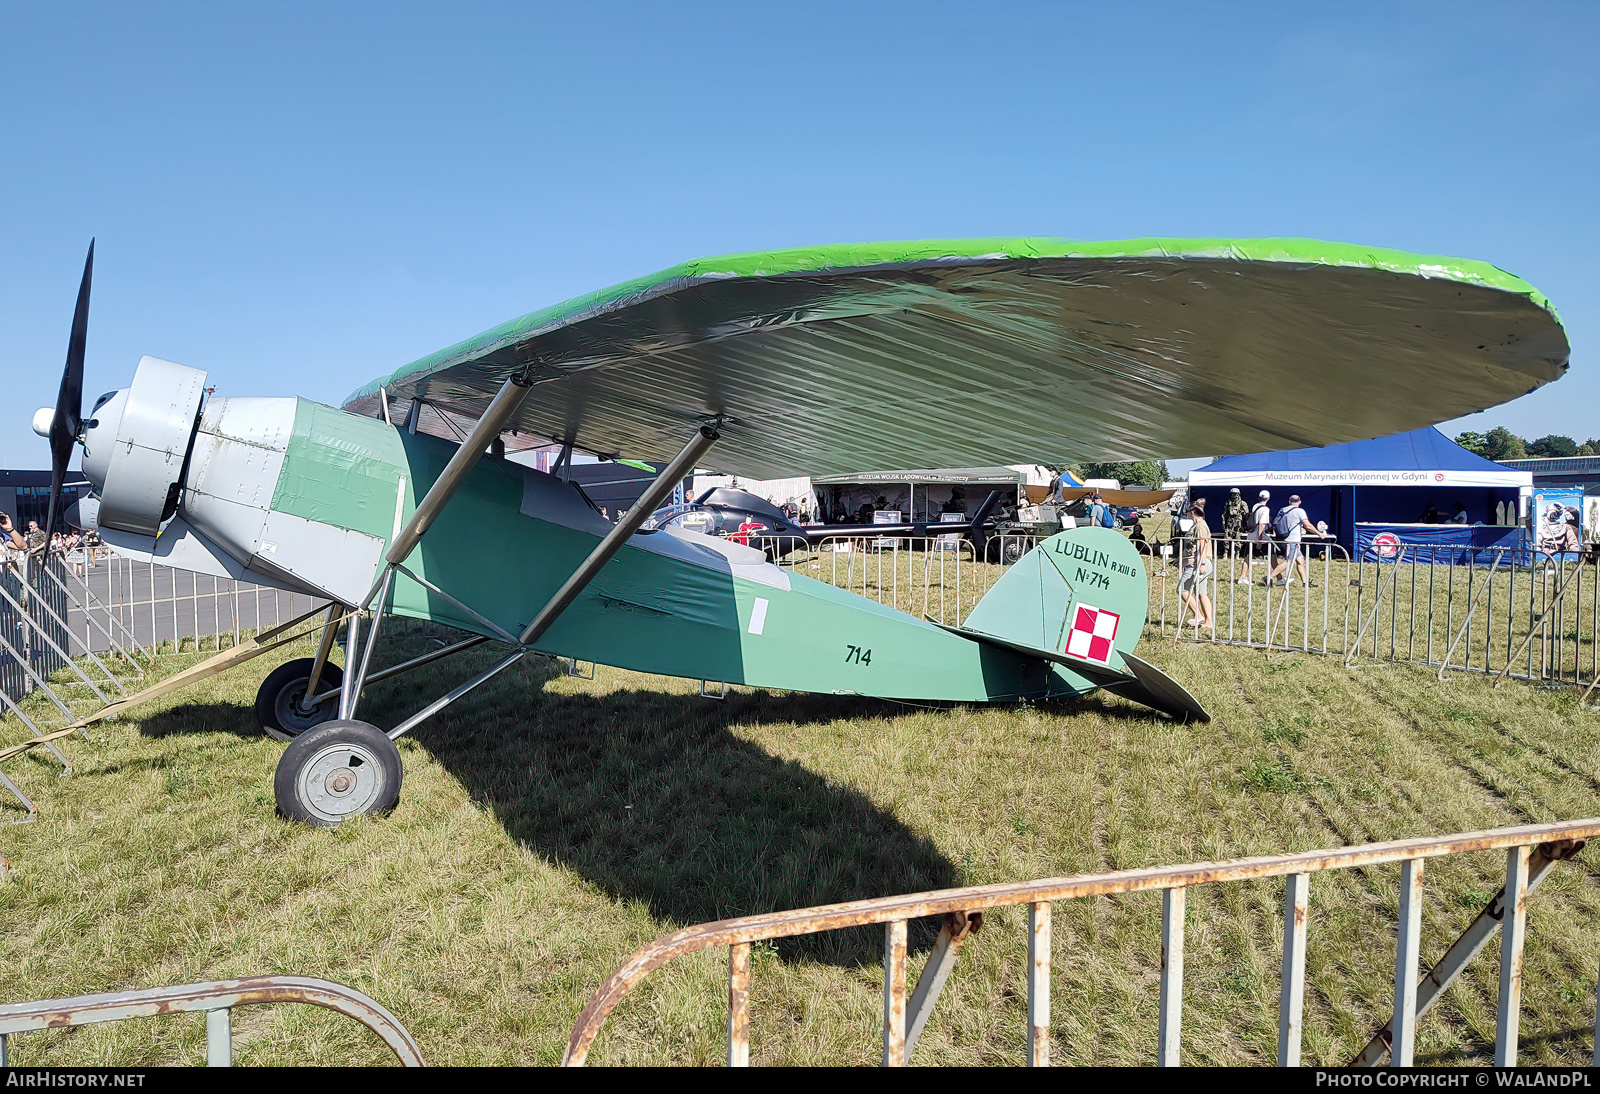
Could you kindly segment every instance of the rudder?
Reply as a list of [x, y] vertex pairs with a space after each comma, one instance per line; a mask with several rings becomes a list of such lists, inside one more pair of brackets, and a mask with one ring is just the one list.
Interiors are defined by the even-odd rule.
[[963, 629], [1117, 668], [1125, 667], [1117, 653], [1132, 654], [1142, 632], [1148, 605], [1148, 578], [1142, 559], [1127, 537], [1111, 529], [1087, 527], [1066, 530], [1046, 539], [1006, 571], [966, 618]]

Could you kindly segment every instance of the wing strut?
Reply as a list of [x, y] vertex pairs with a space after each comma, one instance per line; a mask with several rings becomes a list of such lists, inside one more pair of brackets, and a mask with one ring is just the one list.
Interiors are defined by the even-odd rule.
[[[386, 556], [386, 562], [391, 566], [404, 563], [422, 536], [456, 491], [460, 484], [515, 413], [531, 388], [531, 381], [519, 374], [507, 380], [402, 529], [395, 537]], [[370, 602], [378, 587], [376, 583], [361, 607]]]
[[520, 644], [526, 646], [541, 636], [597, 574], [600, 569], [648, 518], [682, 478], [718, 439], [721, 423], [719, 419], [702, 425], [681, 451], [660, 473], [643, 494], [531, 621], [520, 637]]
[[[382, 572], [355, 612], [348, 615], [346, 665], [355, 668], [354, 675], [343, 682], [340, 695], [340, 719], [353, 719], [383, 615], [383, 603], [397, 567], [401, 566], [463, 481], [520, 406], [533, 384], [521, 373], [507, 380], [400, 531], [395, 535], [387, 553]], [[363, 650], [360, 635], [360, 614], [377, 598], [377, 604]], [[412, 422], [416, 419], [418, 403], [413, 401]], [[319, 662], [326, 656], [319, 651]]]
[[[349, 615], [346, 664], [356, 669], [340, 686], [340, 718], [353, 720], [384, 612], [384, 604], [396, 570], [404, 570], [403, 563], [488, 445], [514, 413], [530, 387], [520, 376], [506, 383], [392, 543], [383, 571], [360, 606], [363, 611], [377, 598], [364, 647], [359, 634], [358, 613]], [[660, 473], [623, 518], [604, 537], [528, 624], [510, 653], [488, 669], [438, 699], [387, 733], [391, 739], [397, 738], [456, 699], [463, 696], [530, 652], [531, 643], [543, 635], [687, 473], [720, 437], [721, 417], [703, 423], [676, 457]]]

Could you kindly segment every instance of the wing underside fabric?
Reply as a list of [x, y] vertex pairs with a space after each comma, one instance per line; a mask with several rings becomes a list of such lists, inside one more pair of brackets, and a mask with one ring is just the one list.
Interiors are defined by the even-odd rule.
[[417, 398], [438, 414], [470, 423], [508, 377], [524, 373], [536, 384], [514, 424], [520, 434], [567, 440], [588, 451], [660, 460], [675, 454], [700, 420], [723, 415], [728, 426], [708, 462], [722, 470], [754, 477], [845, 472], [872, 466], [950, 466], [1008, 462], [1042, 453], [1065, 460], [1226, 454], [1323, 445], [1401, 432], [1493, 406], [1560, 377], [1570, 354], [1566, 335], [1548, 302], [1530, 285], [1488, 264], [1303, 240], [1137, 240], [1091, 244], [1029, 239], [852, 245], [701, 260], [523, 317], [408, 365], [352, 394], [344, 409], [381, 416], [380, 391], [398, 422]]

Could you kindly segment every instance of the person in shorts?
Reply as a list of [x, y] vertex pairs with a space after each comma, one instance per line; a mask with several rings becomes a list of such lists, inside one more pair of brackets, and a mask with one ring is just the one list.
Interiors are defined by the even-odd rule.
[[1212, 537], [1209, 526], [1204, 518], [1205, 500], [1201, 498], [1194, 501], [1189, 510], [1192, 526], [1189, 533], [1190, 548], [1182, 562], [1179, 587], [1181, 604], [1191, 614], [1180, 622], [1177, 635], [1181, 636], [1183, 627], [1192, 624], [1197, 628], [1205, 627], [1215, 634], [1215, 622], [1209, 590], [1213, 567]]
[[1275, 523], [1284, 536], [1283, 556], [1272, 570], [1268, 579], [1269, 583], [1277, 581], [1281, 573], [1285, 575], [1281, 584], [1291, 585], [1293, 578], [1285, 573], [1293, 563], [1298, 570], [1303, 584], [1310, 586], [1306, 556], [1301, 547], [1301, 536], [1307, 532], [1314, 536], [1320, 536], [1318, 528], [1310, 522], [1298, 495], [1290, 495], [1289, 504], [1279, 511]]
[[1262, 557], [1270, 568], [1273, 550], [1272, 517], [1270, 509], [1270, 492], [1264, 489], [1259, 492], [1257, 500], [1250, 513], [1243, 558], [1236, 582], [1241, 585], [1250, 585], [1250, 571], [1253, 559]]

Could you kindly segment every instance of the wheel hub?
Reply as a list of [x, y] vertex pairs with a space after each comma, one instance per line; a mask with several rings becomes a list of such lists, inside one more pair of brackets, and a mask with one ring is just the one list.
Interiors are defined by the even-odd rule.
[[302, 732], [330, 719], [333, 714], [332, 699], [314, 707], [310, 702], [311, 695], [305, 687], [305, 679], [286, 686], [277, 696], [275, 705], [279, 726], [292, 733]]
[[298, 781], [301, 800], [324, 821], [335, 822], [365, 812], [383, 794], [385, 779], [382, 766], [377, 758], [361, 744], [331, 744], [318, 752], [301, 770]]

